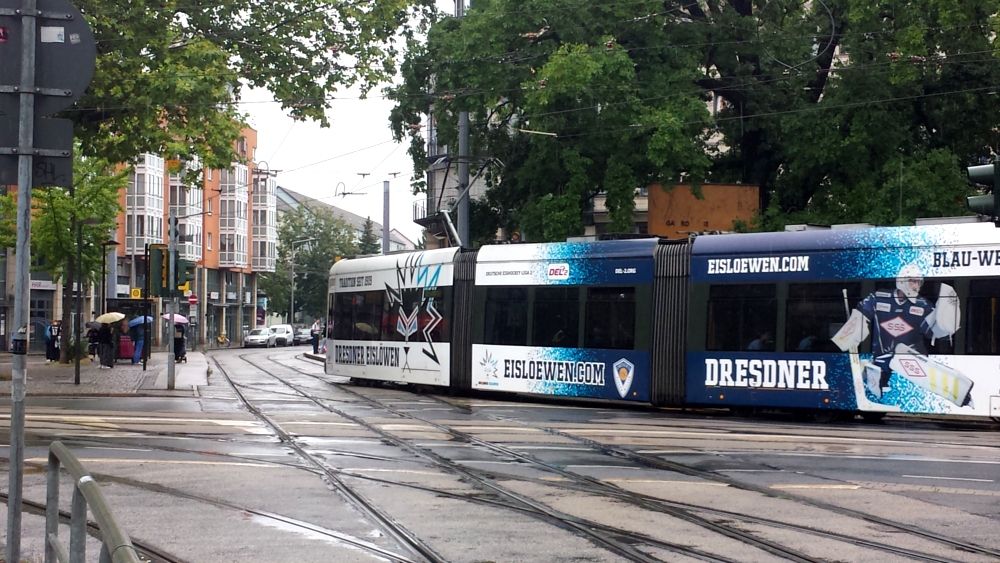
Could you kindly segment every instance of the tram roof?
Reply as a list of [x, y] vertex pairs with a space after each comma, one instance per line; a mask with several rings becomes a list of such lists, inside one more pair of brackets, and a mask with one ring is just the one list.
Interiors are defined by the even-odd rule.
[[459, 248], [455, 247], [392, 253], [387, 255], [379, 255], [367, 257], [342, 260], [334, 264], [329, 271], [330, 276], [365, 272], [396, 269], [397, 265], [416, 255], [420, 255], [418, 259], [420, 264], [427, 265], [452, 263]]
[[656, 238], [622, 240], [551, 243], [533, 243], [485, 246], [480, 248], [477, 257], [477, 263], [497, 262], [593, 259], [604, 259], [652, 257], [655, 247], [661, 242]]
[[695, 239], [692, 249], [692, 255], [770, 254], [775, 253], [864, 249], [930, 247], [945, 247], [971, 245], [1000, 244], [1000, 230], [991, 223], [975, 223], [971, 224], [957, 224], [902, 227], [882, 227], [846, 230], [821, 230], [714, 235], [699, 236]]

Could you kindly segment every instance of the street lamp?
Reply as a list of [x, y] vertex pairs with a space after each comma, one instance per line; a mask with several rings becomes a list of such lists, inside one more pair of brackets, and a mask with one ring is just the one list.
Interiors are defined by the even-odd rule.
[[111, 248], [118, 246], [121, 244], [112, 238], [102, 243], [103, 250], [102, 265], [102, 273], [101, 294], [99, 297], [99, 303], [98, 314], [105, 313], [107, 293], [107, 255]]
[[290, 244], [291, 248], [291, 260], [290, 283], [291, 288], [290, 291], [290, 306], [288, 324], [293, 326], [294, 320], [294, 303], [295, 281], [295, 246], [299, 244], [317, 240], [316, 237], [294, 241]]
[[75, 307], [74, 334], [74, 354], [75, 358], [74, 373], [74, 385], [80, 385], [80, 329], [82, 310], [83, 273], [82, 256], [82, 229], [83, 225], [93, 225], [101, 223], [98, 219], [92, 218], [76, 221], [77, 239], [76, 268], [76, 284]]

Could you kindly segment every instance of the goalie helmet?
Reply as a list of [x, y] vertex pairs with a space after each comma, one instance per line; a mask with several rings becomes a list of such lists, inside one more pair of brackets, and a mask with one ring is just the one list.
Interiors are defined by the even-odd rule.
[[896, 278], [896, 286], [899, 291], [908, 298], [912, 300], [916, 298], [923, 283], [923, 274], [915, 264], [907, 264], [900, 269]]

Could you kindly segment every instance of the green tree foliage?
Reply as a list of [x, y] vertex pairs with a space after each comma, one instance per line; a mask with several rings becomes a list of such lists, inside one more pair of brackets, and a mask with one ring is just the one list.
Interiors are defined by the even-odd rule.
[[337, 89], [359, 83], [364, 91], [394, 75], [398, 41], [422, 29], [431, 16], [431, 3], [424, 0], [374, 0], [271, 2], [216, 0], [192, 2], [81, 0], [76, 3], [92, 27], [97, 43], [97, 63], [94, 79], [84, 97], [66, 115], [74, 121], [86, 155], [99, 155], [113, 162], [127, 162], [145, 151], [190, 160], [196, 155], [209, 168], [227, 168], [238, 158], [232, 147], [244, 118], [234, 104], [242, 85], [269, 90], [290, 115], [329, 124], [325, 114]]
[[278, 266], [275, 272], [262, 274], [257, 287], [267, 295], [270, 311], [286, 316], [290, 303], [290, 283], [289, 278], [292, 255], [291, 242], [312, 238], [316, 240], [295, 245], [295, 312], [314, 317], [326, 318], [328, 274], [337, 257], [348, 257], [357, 255], [358, 251], [353, 227], [327, 207], [302, 204], [282, 215], [279, 222]]
[[366, 219], [360, 239], [358, 243], [359, 248], [358, 252], [362, 255], [377, 254], [381, 253], [382, 247], [374, 231], [374, 224], [369, 216]]
[[777, 229], [790, 222], [860, 222], [912, 224], [915, 217], [962, 213], [961, 198], [970, 191], [960, 168], [999, 151], [1000, 63], [995, 55], [997, 0], [958, 3], [922, 0], [902, 4], [856, 0], [591, 3], [583, 0], [484, 0], [475, 2], [464, 19], [447, 18], [433, 26], [425, 43], [410, 42], [401, 84], [388, 92], [397, 102], [390, 119], [397, 138], [409, 137], [417, 173], [427, 167], [421, 119], [433, 106], [439, 146], [457, 147], [457, 113], [466, 109], [473, 117], [472, 152], [497, 162], [486, 175], [490, 189], [483, 202], [506, 229], [522, 229], [530, 240], [554, 240], [580, 232], [594, 193], [606, 193], [611, 231], [630, 231], [634, 189], [656, 183], [690, 182], [697, 197], [703, 181], [761, 185], [762, 211], [755, 228]]
[[[57, 281], [63, 281], [63, 334], [62, 348], [64, 362], [70, 346], [73, 283], [80, 278], [84, 288], [99, 280], [102, 273], [103, 243], [108, 237], [108, 232], [115, 228], [117, 216], [122, 210], [118, 200], [118, 192], [127, 186], [129, 169], [123, 168], [117, 171], [107, 161], [97, 158], [82, 158], [79, 151], [75, 151], [73, 188], [37, 187], [32, 190], [31, 254], [33, 259]], [[12, 192], [0, 197], [0, 245], [9, 248], [16, 247], [17, 192]], [[85, 220], [93, 224], [79, 225], [82, 243], [79, 248], [82, 262], [77, 264], [77, 222]]]

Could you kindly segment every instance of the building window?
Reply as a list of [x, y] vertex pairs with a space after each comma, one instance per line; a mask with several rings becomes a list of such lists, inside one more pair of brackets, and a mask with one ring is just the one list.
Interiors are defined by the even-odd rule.
[[212, 233], [208, 231], [207, 236], [207, 248], [208, 250], [212, 250]]

